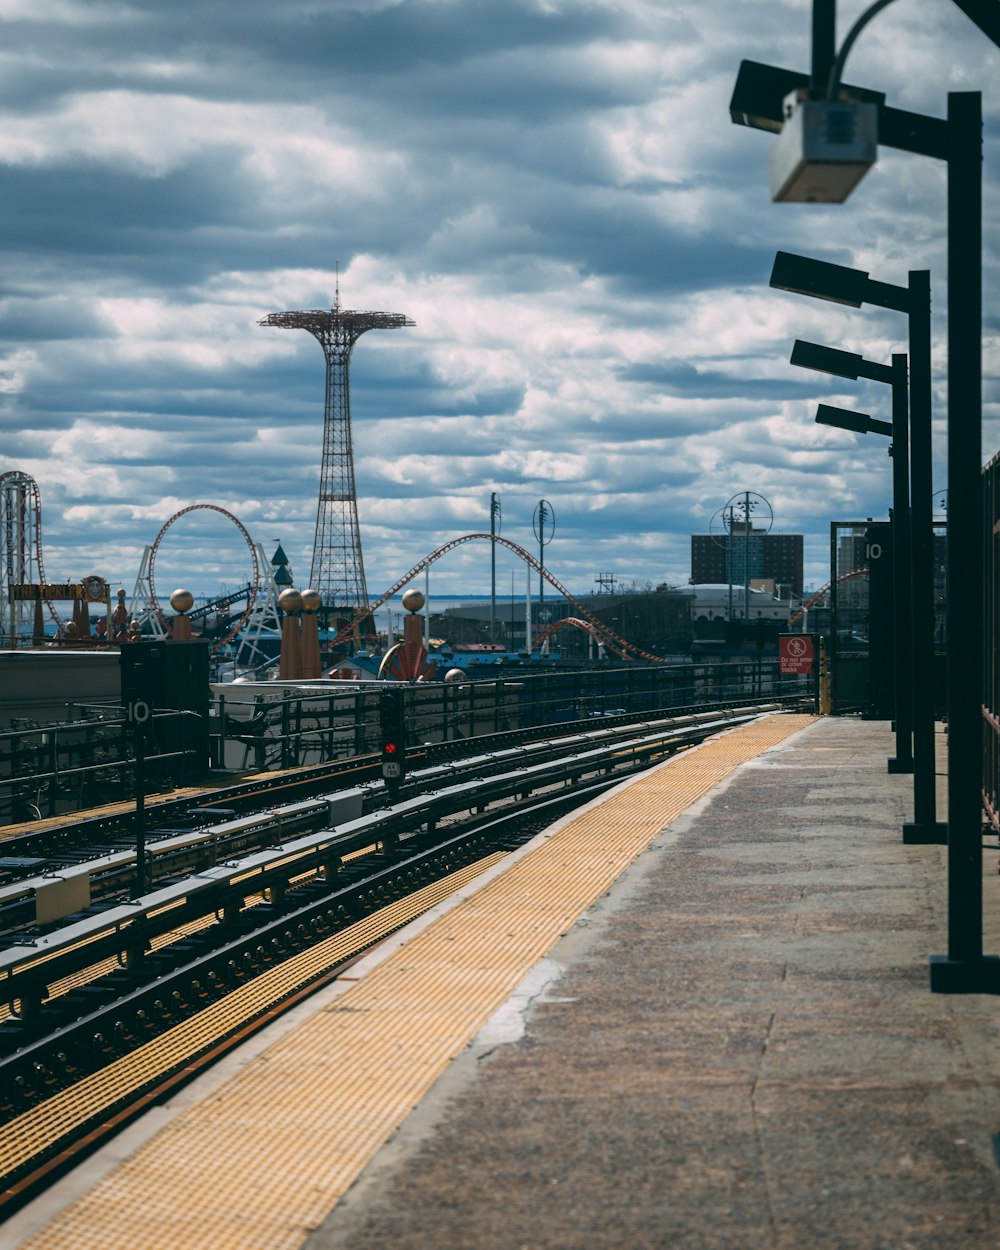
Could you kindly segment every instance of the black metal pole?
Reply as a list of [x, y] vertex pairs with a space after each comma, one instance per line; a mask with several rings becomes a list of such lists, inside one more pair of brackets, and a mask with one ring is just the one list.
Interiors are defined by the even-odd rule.
[[914, 820], [903, 825], [903, 841], [909, 844], [945, 843], [947, 836], [947, 823], [937, 821], [935, 725], [933, 677], [934, 651], [932, 453], [931, 427], [932, 414], [930, 272], [923, 270], [909, 273], [910, 308], [909, 313], [911, 484], [911, 567], [913, 672]]
[[750, 604], [750, 520], [751, 508], [749, 491], [744, 493], [744, 611], [743, 615], [744, 637], [749, 626]]
[[835, 0], [813, 0], [812, 17], [812, 36], [811, 45], [812, 53], [810, 87], [813, 92], [818, 94], [825, 91], [831, 68], [836, 56], [836, 43], [835, 30], [836, 4]]
[[134, 820], [136, 840], [136, 857], [135, 898], [141, 897], [145, 891], [147, 876], [146, 868], [145, 809], [144, 727], [138, 724], [135, 729], [135, 770], [136, 804]]
[[931, 957], [930, 989], [940, 992], [1000, 992], [1000, 958], [983, 956], [982, 919], [982, 884], [983, 648], [984, 644], [982, 456], [981, 410], [982, 262], [982, 106], [979, 92], [956, 92], [948, 95], [948, 502], [947, 550], [948, 561], [947, 639], [948, 645], [948, 955]]
[[899, 353], [892, 355], [891, 374], [892, 418], [892, 441], [891, 445], [893, 488], [892, 533], [895, 630], [895, 756], [888, 761], [888, 772], [898, 774], [911, 773], [913, 769], [912, 733], [913, 725], [912, 707], [914, 682], [912, 654], [911, 579], [911, 534], [909, 488], [910, 461], [909, 452], [909, 388], [907, 355]]
[[[132, 898], [139, 898], [144, 894], [146, 883], [146, 851], [144, 743], [145, 725], [151, 713], [151, 706], [140, 697], [133, 700], [130, 709], [133, 728], [134, 763], [134, 783], [136, 794], [134, 825], [136, 848], [136, 866]], [[141, 695], [145, 690], [142, 664], [136, 662], [133, 676], [135, 688]]]
[[496, 643], [496, 526], [499, 500], [496, 492], [491, 492], [490, 517], [491, 551], [491, 615], [490, 638], [491, 643]]

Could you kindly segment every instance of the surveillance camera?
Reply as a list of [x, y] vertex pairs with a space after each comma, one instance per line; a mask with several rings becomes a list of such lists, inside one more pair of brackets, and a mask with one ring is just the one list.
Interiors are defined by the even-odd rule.
[[839, 203], [844, 201], [877, 159], [878, 121], [877, 104], [853, 100], [810, 99], [803, 91], [788, 94], [784, 102], [785, 123], [779, 137], [768, 154], [772, 199], [777, 202]]

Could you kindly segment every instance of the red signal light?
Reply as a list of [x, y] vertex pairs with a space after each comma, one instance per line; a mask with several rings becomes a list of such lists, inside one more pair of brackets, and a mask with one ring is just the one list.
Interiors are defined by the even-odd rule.
[[389, 742], [384, 744], [383, 749], [384, 753], [388, 754], [392, 754], [396, 752], [397, 748], [396, 744], [393, 742]]

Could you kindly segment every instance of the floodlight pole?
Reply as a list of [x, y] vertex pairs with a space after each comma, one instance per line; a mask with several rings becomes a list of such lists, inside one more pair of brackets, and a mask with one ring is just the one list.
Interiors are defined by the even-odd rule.
[[912, 530], [910, 509], [909, 400], [909, 375], [907, 354], [894, 353], [890, 367], [869, 361], [858, 355], [796, 340], [790, 363], [853, 380], [863, 378], [891, 385], [892, 421], [887, 423], [864, 414], [819, 405], [816, 422], [860, 433], [875, 433], [891, 438], [890, 456], [893, 460], [891, 526], [893, 538], [893, 595], [895, 622], [895, 721], [896, 755], [888, 760], [888, 772], [893, 773], [912, 773], [914, 769], [913, 748], [913, 698], [915, 665], [912, 641], [913, 616], [919, 605], [912, 592]]
[[[907, 314], [910, 369], [909, 404], [911, 504], [910, 515], [910, 590], [913, 753], [914, 820], [903, 825], [904, 843], [945, 843], [949, 826], [937, 820], [935, 724], [933, 683], [934, 641], [931, 425], [931, 361], [930, 272], [910, 270], [907, 288], [873, 280], [863, 271], [779, 252], [772, 271], [771, 286], [857, 307], [867, 303]], [[902, 423], [898, 383], [893, 394], [894, 435], [896, 422]], [[879, 372], [870, 366], [859, 371], [869, 377]], [[900, 705], [900, 693], [897, 689], [897, 713]]]
[[[879, 144], [946, 161], [948, 174], [948, 472], [949, 512], [947, 539], [949, 589], [947, 611], [949, 753], [948, 758], [948, 956], [931, 956], [930, 987], [933, 992], [1000, 992], [1000, 958], [983, 955], [982, 915], [983, 551], [981, 360], [982, 318], [982, 108], [980, 92], [949, 92], [947, 121], [888, 107], [880, 93], [844, 86], [849, 95], [878, 103]], [[810, 86], [806, 75], [744, 60], [730, 104], [732, 121], [779, 133], [783, 123], [782, 100], [789, 91]], [[995, 7], [972, 0], [955, 1], [999, 47], [1000, 22]]]
[[[889, 773], [915, 773], [913, 742], [915, 719], [913, 712], [914, 670], [913, 628], [915, 600], [912, 589], [912, 537], [910, 486], [909, 375], [907, 354], [893, 353], [891, 367], [892, 437], [890, 449], [892, 459], [893, 501], [892, 517], [894, 602], [896, 615], [895, 632], [895, 695], [896, 755], [888, 760]], [[916, 815], [916, 776], [914, 782], [914, 810]]]
[[909, 403], [910, 452], [911, 602], [913, 665], [912, 707], [914, 772], [913, 776], [914, 820], [903, 825], [904, 843], [944, 843], [948, 836], [948, 823], [937, 821], [935, 711], [933, 678], [934, 646], [932, 460], [931, 298], [929, 270], [909, 271], [909, 332], [910, 366]]
[[982, 802], [984, 642], [982, 452], [982, 389], [981, 366], [982, 308], [982, 106], [979, 92], [961, 92], [948, 95], [948, 476], [949, 508], [947, 534], [948, 580], [947, 610], [949, 747], [948, 790], [948, 956], [933, 956], [930, 969], [931, 989], [940, 992], [1000, 992], [1000, 958], [983, 956], [982, 913]]
[[499, 531], [499, 524], [501, 517], [501, 507], [499, 494], [491, 491], [490, 514], [491, 556], [491, 610], [490, 639], [491, 643], [496, 643], [497, 639], [496, 604], [496, 538]]

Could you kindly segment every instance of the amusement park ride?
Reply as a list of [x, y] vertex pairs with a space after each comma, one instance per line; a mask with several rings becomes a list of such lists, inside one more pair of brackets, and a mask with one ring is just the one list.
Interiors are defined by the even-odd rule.
[[[59, 640], [68, 645], [117, 643], [139, 638], [164, 639], [174, 634], [174, 602], [163, 602], [156, 586], [156, 560], [164, 538], [179, 519], [200, 509], [216, 512], [233, 524], [246, 543], [250, 572], [245, 584], [181, 614], [186, 634], [213, 616], [229, 619], [212, 641], [212, 650], [239, 656], [239, 666], [247, 671], [275, 664], [274, 641], [282, 636], [284, 618], [302, 613], [299, 591], [294, 605], [277, 579], [279, 571], [235, 514], [215, 504], [193, 504], [171, 515], [145, 550], [129, 603], [119, 589], [115, 603], [106, 579], [94, 574], [77, 583], [57, 584], [46, 580], [43, 562], [41, 500], [35, 480], [18, 470], [0, 474], [0, 598], [3, 610], [2, 645], [20, 647], [49, 642], [53, 625]], [[574, 615], [553, 623], [534, 639], [537, 650], [564, 627], [584, 631], [603, 648], [623, 659], [661, 662], [661, 658], [634, 646], [598, 619], [523, 547], [500, 535], [478, 532], [454, 538], [428, 554], [379, 597], [356, 612], [324, 645], [327, 653], [360, 638], [370, 629], [372, 614], [437, 561], [466, 542], [483, 541], [507, 548], [542, 578], [574, 608]], [[380, 675], [406, 680], [427, 674], [426, 654], [410, 627], [402, 642], [388, 651]], [[107, 625], [94, 638], [90, 625], [90, 611], [93, 604], [104, 605]], [[72, 602], [72, 616], [56, 606]], [[51, 625], [45, 630], [42, 614], [47, 612]], [[412, 594], [403, 606], [417, 602]]]
[[[348, 310], [341, 307], [338, 277], [335, 301], [329, 310], [272, 313], [258, 323], [263, 326], [306, 330], [320, 342], [326, 361], [324, 425], [319, 495], [309, 589], [300, 592], [279, 579], [285, 567], [269, 559], [235, 514], [216, 504], [195, 503], [171, 515], [144, 551], [130, 602], [122, 588], [114, 604], [107, 581], [95, 574], [77, 583], [49, 583], [43, 565], [40, 494], [30, 475], [13, 469], [0, 475], [0, 646], [20, 647], [52, 642], [53, 628], [61, 645], [80, 645], [92, 640], [90, 605], [101, 604], [106, 611], [95, 627], [103, 644], [211, 633], [212, 650], [247, 675], [273, 666], [279, 638], [283, 657], [279, 675], [292, 676], [286, 648], [300, 657], [321, 617], [329, 626], [324, 648], [329, 663], [351, 645], [372, 642], [374, 613], [430, 566], [460, 545], [476, 540], [490, 543], [494, 566], [497, 547], [505, 547], [538, 575], [540, 604], [546, 583], [573, 608], [573, 616], [555, 621], [534, 640], [545, 654], [549, 640], [558, 630], [575, 627], [597, 642], [601, 656], [608, 651], [622, 659], [661, 663], [662, 658], [637, 647], [615, 632], [565, 589], [543, 564], [544, 548], [555, 522], [550, 503], [541, 500], [534, 531], [539, 542], [539, 559], [497, 532], [497, 496], [491, 506], [491, 532], [467, 534], [444, 543], [422, 559], [373, 603], [369, 599], [363, 562], [355, 486], [350, 409], [349, 362], [356, 341], [370, 330], [399, 328], [415, 324], [402, 314]], [[156, 559], [164, 537], [179, 519], [200, 509], [218, 513], [237, 529], [247, 546], [250, 573], [243, 585], [189, 611], [186, 592], [174, 591], [166, 607], [177, 614], [169, 618], [156, 588]], [[392, 647], [380, 675], [407, 680], [430, 677], [425, 644], [416, 644], [416, 624], [411, 619], [402, 647]], [[530, 613], [526, 613], [526, 652], [532, 654]], [[288, 618], [295, 618], [298, 642], [292, 647]], [[55, 605], [72, 602], [72, 621]], [[318, 667], [310, 657], [310, 672]]]
[[[64, 586], [48, 582], [43, 566], [40, 495], [30, 475], [14, 470], [0, 475], [0, 646], [40, 645], [55, 627], [59, 644], [80, 644], [91, 638], [90, 604], [105, 605], [104, 644], [140, 639], [191, 636], [192, 628], [214, 616], [213, 651], [230, 656], [245, 672], [273, 665], [275, 640], [281, 638], [284, 655], [288, 617], [298, 617], [298, 641], [311, 632], [319, 614], [336, 623], [325, 648], [328, 653], [371, 638], [374, 612], [440, 558], [470, 540], [490, 542], [494, 561], [497, 547], [504, 546], [538, 574], [540, 602], [546, 582], [573, 607], [574, 616], [554, 623], [536, 640], [547, 651], [547, 641], [559, 628], [577, 627], [620, 658], [660, 662], [660, 658], [636, 647], [614, 632], [568, 592], [542, 564], [551, 506], [539, 517], [539, 559], [496, 532], [468, 534], [445, 543], [425, 557], [372, 604], [369, 600], [363, 561], [355, 485], [350, 408], [349, 361], [357, 340], [370, 330], [399, 328], [415, 324], [402, 314], [349, 310], [341, 307], [338, 275], [335, 299], [331, 309], [273, 313], [258, 323], [263, 326], [306, 330], [320, 342], [326, 361], [324, 425], [319, 495], [309, 589], [288, 597], [289, 587], [280, 585], [273, 565], [237, 517], [218, 504], [196, 503], [171, 515], [145, 550], [129, 604], [122, 589], [114, 606], [107, 582], [97, 575]], [[175, 590], [168, 606], [178, 614], [170, 621], [158, 594], [155, 579], [157, 555], [165, 535], [182, 516], [200, 509], [215, 511], [236, 526], [247, 547], [251, 571], [244, 585], [190, 611], [178, 605], [188, 597]], [[431, 675], [425, 656], [417, 663], [413, 622], [402, 645], [385, 666], [385, 675], [411, 680]], [[65, 621], [56, 603], [73, 602], [73, 621]], [[526, 650], [531, 654], [530, 615], [526, 621]]]

